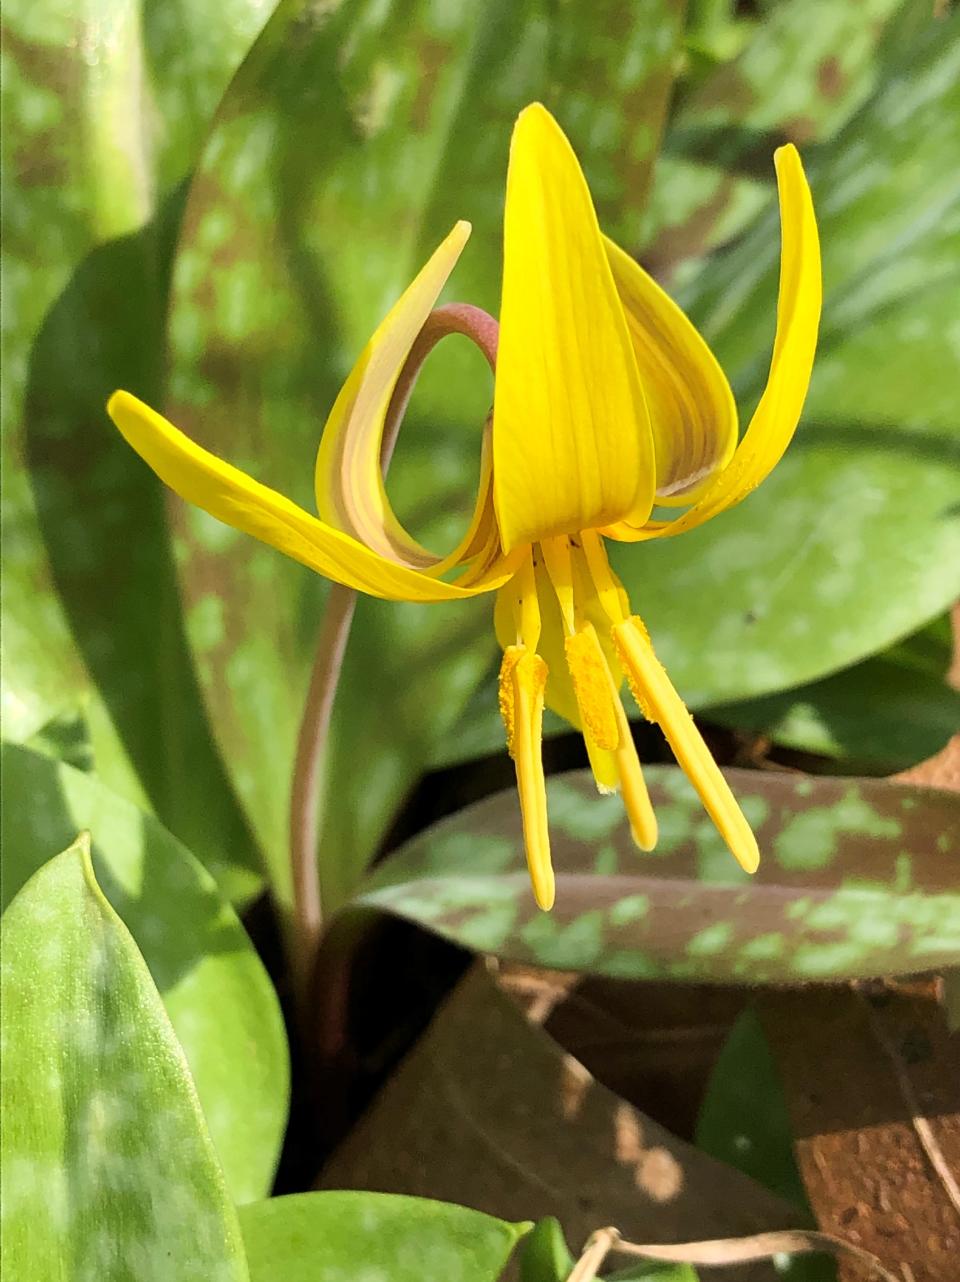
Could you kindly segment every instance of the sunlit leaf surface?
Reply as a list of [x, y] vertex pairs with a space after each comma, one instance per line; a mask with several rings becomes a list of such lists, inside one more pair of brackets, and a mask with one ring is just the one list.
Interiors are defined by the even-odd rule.
[[[920, 42], [899, 49], [878, 93], [820, 153], [811, 152], [809, 168], [823, 248], [825, 309], [811, 395], [799, 432], [784, 461], [746, 503], [686, 536], [623, 552], [617, 563], [677, 686], [694, 706], [765, 693], [811, 680], [882, 649], [950, 606], [960, 593], [960, 421], [956, 408], [955, 373], [960, 355], [955, 302], [960, 282], [960, 171], [946, 159], [960, 153], [960, 15], [926, 26]], [[765, 377], [773, 329], [779, 232], [772, 207], [740, 244], [710, 260], [684, 296], [691, 312], [732, 378], [741, 406], [749, 409]]]
[[387, 1279], [391, 1282], [419, 1282], [427, 1276], [450, 1282], [496, 1282], [517, 1242], [528, 1232], [530, 1224], [506, 1222], [464, 1207], [425, 1199], [370, 1192], [315, 1192], [271, 1199], [241, 1208], [240, 1219], [252, 1282], [354, 1282], [358, 1277]]
[[21, 891], [4, 915], [2, 929], [3, 1031], [2, 1152], [3, 1207], [0, 1222], [5, 1274], [22, 1279], [77, 1280], [134, 1278], [142, 1282], [246, 1282], [247, 1274], [238, 1223], [183, 1055], [148, 970], [132, 938], [98, 887], [84, 840], [42, 867]]
[[[663, 116], [679, 32], [681, 6], [662, 0], [591, 7], [508, 0], [481, 5], [418, 3], [354, 4], [323, 11], [299, 0], [282, 4], [232, 87], [191, 191], [173, 283], [171, 414], [199, 440], [311, 508], [313, 466], [320, 430], [342, 380], [389, 306], [456, 219], [470, 218], [475, 230], [451, 286], [454, 296], [498, 308], [502, 203], [510, 129], [519, 109], [540, 96], [557, 112], [579, 148], [611, 231], [639, 211]], [[287, 893], [287, 808], [292, 755], [325, 589], [305, 571], [197, 513], [178, 509], [175, 518], [190, 640], [208, 703], [236, 786], [271, 860], [275, 883]], [[494, 649], [489, 603], [426, 610], [364, 602], [358, 611], [337, 704], [327, 768], [321, 859], [324, 902], [333, 907], [352, 889], [398, 802], [484, 672]], [[490, 377], [479, 354], [458, 339], [444, 345], [419, 386], [389, 479], [389, 490], [403, 518], [428, 545], [450, 546], [463, 528], [476, 485], [481, 425], [493, 398]], [[603, 29], [617, 37], [586, 40]]]
[[123, 919], [144, 956], [186, 1057], [232, 1196], [240, 1202], [264, 1196], [270, 1187], [286, 1121], [288, 1081], [287, 1045], [278, 1003], [264, 968], [232, 909], [221, 899], [210, 876], [192, 855], [154, 819], [104, 787], [97, 779], [28, 749], [8, 745], [3, 748], [2, 877], [5, 906], [52, 851], [62, 847], [84, 828], [92, 832], [94, 865], [104, 893]]
[[151, 805], [211, 868], [231, 894], [250, 893], [257, 859], [211, 744], [184, 640], [168, 538], [156, 483], [114, 433], [104, 414], [105, 397], [119, 384], [156, 397], [162, 385], [162, 324], [173, 237], [182, 202], [179, 187], [189, 171], [220, 95], [270, 9], [262, 0], [227, 0], [226, 4], [153, 5], [134, 0], [83, 6], [42, 0], [4, 7], [4, 274], [3, 413], [4, 631], [3, 710], [5, 734], [22, 742], [63, 714], [87, 716], [99, 767], [112, 786]]
[[541, 914], [533, 903], [524, 868], [515, 794], [499, 793], [424, 832], [385, 863], [355, 902], [389, 910], [477, 950], [556, 968], [627, 978], [761, 983], [827, 980], [922, 970], [956, 963], [960, 956], [960, 796], [873, 780], [834, 780], [738, 770], [725, 771], [760, 841], [761, 869], [752, 878], [736, 866], [679, 769], [653, 766], [648, 773], [661, 836], [656, 851], [643, 855], [633, 844], [618, 796], [599, 797], [589, 775], [554, 776], [548, 787], [557, 886], [556, 908]]

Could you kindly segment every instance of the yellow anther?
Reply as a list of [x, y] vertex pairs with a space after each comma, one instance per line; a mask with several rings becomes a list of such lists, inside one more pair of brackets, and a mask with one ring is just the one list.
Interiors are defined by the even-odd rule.
[[613, 635], [621, 665], [624, 671], [630, 691], [639, 710], [644, 719], [650, 722], [655, 722], [656, 718], [645, 696], [644, 691], [635, 678], [633, 671], [627, 663], [620, 643], [616, 634], [616, 629], [613, 629]]
[[548, 673], [547, 665], [538, 654], [523, 651], [513, 664], [510, 673], [514, 725], [513, 751], [520, 797], [526, 858], [536, 901], [541, 909], [548, 910], [552, 907], [555, 895], [555, 885], [550, 852], [545, 781], [542, 760], [542, 721], [545, 685]]
[[685, 706], [655, 654], [641, 621], [634, 616], [615, 626], [613, 633], [618, 652], [633, 689], [640, 691], [655, 720], [661, 727], [679, 763], [700, 796], [705, 808], [733, 854], [746, 871], [754, 873], [759, 863], [759, 852], [756, 839], [730, 789]]
[[611, 751], [616, 750], [620, 737], [616, 713], [617, 694], [593, 624], [588, 623], [565, 640], [565, 653], [584, 733], [597, 747]]
[[512, 677], [513, 671], [518, 661], [526, 652], [525, 647], [516, 645], [507, 647], [504, 653], [499, 674], [499, 711], [505, 727], [507, 750], [512, 758], [514, 754], [515, 716], [515, 704]]

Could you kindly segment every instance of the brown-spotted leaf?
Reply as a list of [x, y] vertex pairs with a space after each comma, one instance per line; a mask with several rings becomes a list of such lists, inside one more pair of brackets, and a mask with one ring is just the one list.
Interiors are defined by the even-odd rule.
[[599, 797], [586, 772], [552, 778], [549, 801], [558, 900], [551, 914], [535, 909], [524, 868], [517, 799], [512, 792], [499, 793], [424, 832], [386, 863], [355, 902], [392, 911], [472, 948], [550, 967], [628, 978], [764, 983], [821, 981], [916, 971], [955, 964], [960, 960], [960, 797], [878, 780], [831, 779], [733, 769], [725, 772], [758, 836], [762, 853], [760, 870], [752, 878], [737, 867], [683, 775], [676, 767], [655, 767], [647, 771], [661, 832], [656, 850], [646, 855], [634, 847], [619, 797]]
[[[456, 219], [470, 219], [474, 233], [451, 284], [455, 296], [497, 310], [504, 183], [511, 127], [519, 110], [538, 97], [550, 104], [580, 151], [607, 228], [619, 232], [614, 213], [638, 208], [657, 147], [682, 24], [679, 0], [605, 0], [590, 7], [544, 0], [496, 0], [479, 6], [418, 1], [319, 6], [300, 0], [282, 0], [230, 89], [190, 191], [173, 281], [169, 415], [199, 441], [310, 508], [319, 433], [343, 380], [380, 320]], [[188, 634], [208, 708], [236, 790], [267, 856], [277, 897], [289, 899], [287, 828], [292, 758], [325, 597], [317, 576], [179, 504], [174, 519]], [[363, 600], [354, 621], [326, 753], [320, 863], [324, 906], [333, 908], [352, 892], [402, 797], [481, 679], [496, 649], [488, 603], [426, 609]], [[401, 517], [430, 548], [454, 547], [472, 505], [478, 470], [481, 428], [493, 391], [482, 357], [461, 340], [442, 345], [418, 384], [387, 485]]]

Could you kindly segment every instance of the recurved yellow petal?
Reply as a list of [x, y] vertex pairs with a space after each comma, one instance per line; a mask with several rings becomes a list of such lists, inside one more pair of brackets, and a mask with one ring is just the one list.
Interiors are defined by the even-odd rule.
[[373, 334], [339, 393], [324, 428], [316, 460], [315, 485], [318, 514], [323, 521], [391, 559], [421, 570], [435, 565], [437, 559], [410, 536], [394, 514], [384, 486], [381, 452], [386, 415], [398, 377], [419, 333], [430, 314], [471, 232], [469, 222], [458, 222]]
[[636, 261], [605, 237], [606, 252], [625, 313], [650, 416], [656, 460], [657, 504], [689, 504], [714, 474], [728, 463], [737, 444], [737, 412], [730, 386], [712, 352], [685, 314]]
[[373, 596], [396, 600], [437, 601], [460, 599], [499, 587], [516, 569], [501, 559], [470, 586], [447, 583], [387, 559], [313, 516], [293, 502], [202, 448], [158, 413], [126, 391], [116, 391], [110, 399], [107, 411], [125, 438], [157, 474], [177, 494], [222, 521], [266, 543], [328, 578]]
[[507, 182], [504, 235], [504, 276], [494, 409], [494, 502], [505, 550], [555, 534], [570, 533], [624, 519], [642, 525], [652, 508], [654, 481], [654, 454], [648, 414], [627, 324], [604, 247], [588, 188], [570, 144], [546, 109], [535, 103], [520, 114], [512, 139]]
[[754, 415], [728, 466], [715, 477], [691, 508], [671, 521], [650, 521], [644, 529], [630, 529], [625, 523], [604, 531], [612, 537], [628, 541], [678, 534], [697, 526], [747, 497], [765, 478], [782, 457], [797, 427], [811, 376], [821, 311], [822, 285], [819, 240], [811, 195], [796, 147], [787, 144], [775, 153], [781, 216], [781, 264], [775, 341], [767, 384]]

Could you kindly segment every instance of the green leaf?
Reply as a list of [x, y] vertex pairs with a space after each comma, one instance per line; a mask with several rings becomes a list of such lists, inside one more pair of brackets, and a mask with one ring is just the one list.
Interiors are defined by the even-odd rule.
[[787, 138], [802, 147], [831, 138], [867, 98], [884, 75], [889, 56], [883, 57], [891, 25], [896, 30], [902, 25], [893, 20], [904, 0], [870, 0], [858, 5], [827, 0], [788, 0], [757, 24], [736, 58], [716, 68], [685, 97], [673, 115], [656, 172], [644, 234], [644, 252], [651, 265], [661, 269], [725, 243], [743, 230], [769, 199], [774, 177], [770, 159], [774, 146]]
[[735, 1167], [792, 1203], [806, 1208], [806, 1196], [793, 1153], [793, 1137], [786, 1103], [776, 1067], [757, 1015], [750, 1009], [741, 1015], [728, 1036], [710, 1078], [700, 1109], [695, 1134], [696, 1145], [717, 1159]]
[[574, 1266], [575, 1261], [567, 1246], [562, 1227], [555, 1217], [550, 1216], [538, 1221], [523, 1244], [519, 1262], [520, 1282], [565, 1282]]
[[[741, 1015], [728, 1036], [711, 1075], [700, 1108], [695, 1134], [696, 1145], [712, 1156], [741, 1171], [804, 1211], [810, 1228], [816, 1227], [794, 1155], [792, 1130], [787, 1105], [775, 1063], [756, 1012], [748, 1010]], [[830, 1258], [795, 1255], [786, 1258], [776, 1272], [791, 1282], [829, 1282], [836, 1277], [836, 1263]]]
[[2, 814], [3, 900], [5, 905], [41, 864], [46, 851], [64, 846], [81, 828], [93, 833], [93, 857], [104, 892], [129, 929], [146, 960], [185, 1054], [232, 1195], [237, 1202], [262, 1197], [270, 1188], [286, 1121], [288, 1089], [288, 1055], [282, 1018], [270, 980], [233, 910], [221, 899], [211, 878], [197, 860], [152, 817], [113, 793], [96, 778], [22, 747], [5, 745], [2, 760], [5, 801]]
[[[566, 1282], [576, 1262], [568, 1247], [559, 1221], [553, 1217], [547, 1217], [537, 1222], [524, 1244], [520, 1260], [520, 1282]], [[658, 1264], [645, 1262], [626, 1269], [603, 1274], [615, 1282], [697, 1282], [697, 1273], [687, 1264]], [[616, 1256], [615, 1252], [606, 1262], [605, 1269]]]
[[[956, 408], [956, 294], [960, 278], [960, 173], [949, 159], [960, 152], [960, 14], [933, 25], [886, 77], [881, 91], [809, 165], [822, 242], [826, 294], [821, 343], [804, 423], [785, 459], [747, 502], [687, 535], [620, 552], [615, 561], [677, 686], [694, 706], [764, 694], [811, 681], [881, 650], [943, 611], [960, 595], [960, 416]], [[764, 381], [773, 331], [779, 238], [776, 214], [772, 209], [736, 247], [711, 259], [685, 297], [693, 316], [734, 382], [742, 406], [749, 407]]]
[[[175, 272], [170, 326], [172, 418], [203, 443], [307, 507], [313, 506], [311, 471], [320, 429], [343, 379], [386, 311], [457, 217], [471, 218], [475, 230], [453, 282], [457, 296], [496, 309], [499, 294], [502, 203], [510, 132], [516, 112], [539, 96], [555, 109], [580, 149], [603, 215], [613, 231], [626, 232], [641, 213], [650, 162], [656, 151], [679, 37], [681, 7], [670, 0], [608, 1], [589, 7], [527, 0], [468, 5], [392, 1], [325, 7], [291, 0], [281, 5], [230, 90], [191, 192]], [[287, 813], [292, 757], [324, 599], [324, 585], [299, 567], [195, 512], [179, 509], [176, 519], [189, 634], [204, 692], [234, 782], [269, 859], [276, 891], [288, 900]], [[425, 609], [363, 601], [358, 610], [334, 713], [324, 789], [321, 863], [323, 902], [332, 909], [350, 893], [402, 797], [488, 667], [494, 652], [490, 602]], [[458, 537], [472, 502], [491, 383], [482, 358], [465, 343], [449, 342], [436, 354], [417, 389], [387, 486], [398, 512], [428, 546], [447, 547]]]
[[720, 705], [709, 708], [708, 719], [730, 727], [757, 733], [787, 747], [833, 758], [850, 770], [887, 775], [903, 770], [937, 753], [960, 727], [960, 693], [947, 685], [943, 678], [903, 663], [889, 652], [813, 684], [735, 704]]
[[[937, 753], [960, 726], [960, 694], [945, 683], [953, 648], [949, 616], [944, 616], [881, 654], [824, 679], [786, 691], [739, 702], [712, 705], [703, 713], [706, 721], [765, 736], [779, 745], [831, 758], [844, 772], [885, 775], [902, 770]], [[431, 762], [437, 767], [504, 752], [504, 733], [497, 700], [497, 671], [491, 667], [453, 727], [435, 743]], [[548, 710], [544, 718], [544, 738], [571, 731], [570, 726]]]
[[192, 165], [219, 96], [267, 14], [259, 0], [165, 6], [130, 0], [80, 6], [40, 0], [4, 8], [4, 96], [5, 130], [3, 416], [4, 625], [3, 714], [6, 735], [23, 742], [58, 717], [87, 717], [100, 774], [133, 800], [148, 802], [212, 869], [230, 894], [249, 895], [256, 886], [256, 854], [211, 743], [184, 638], [162, 501], [153, 479], [108, 424], [104, 399], [120, 384], [157, 399], [162, 387], [162, 327], [170, 259], [181, 202], [179, 188]]
[[538, 913], [533, 903], [523, 860], [517, 800], [513, 790], [489, 798], [430, 828], [385, 862], [354, 901], [358, 907], [377, 907], [414, 921], [469, 948], [548, 967], [623, 978], [762, 983], [820, 981], [916, 971], [957, 964], [960, 954], [960, 795], [872, 780], [831, 779], [738, 770], [724, 771], [758, 836], [762, 855], [760, 870], [752, 878], [737, 867], [680, 770], [661, 766], [646, 771], [661, 829], [656, 851], [643, 855], [632, 842], [619, 797], [598, 797], [590, 775], [579, 773], [551, 778], [548, 787], [557, 901], [551, 914]]
[[383, 1278], [393, 1282], [420, 1282], [427, 1277], [452, 1282], [496, 1282], [517, 1242], [531, 1229], [529, 1223], [509, 1223], [461, 1206], [412, 1197], [378, 1193], [337, 1191], [307, 1193], [271, 1199], [241, 1208], [240, 1219], [252, 1282], [355, 1282], [360, 1277]]
[[244, 1282], [248, 1277], [237, 1218], [179, 1045], [137, 946], [95, 881], [86, 837], [38, 871], [9, 907], [2, 924], [3, 1032], [2, 1157], [3, 1215], [0, 1221], [5, 1269], [21, 1279], [135, 1279], [139, 1282]]

